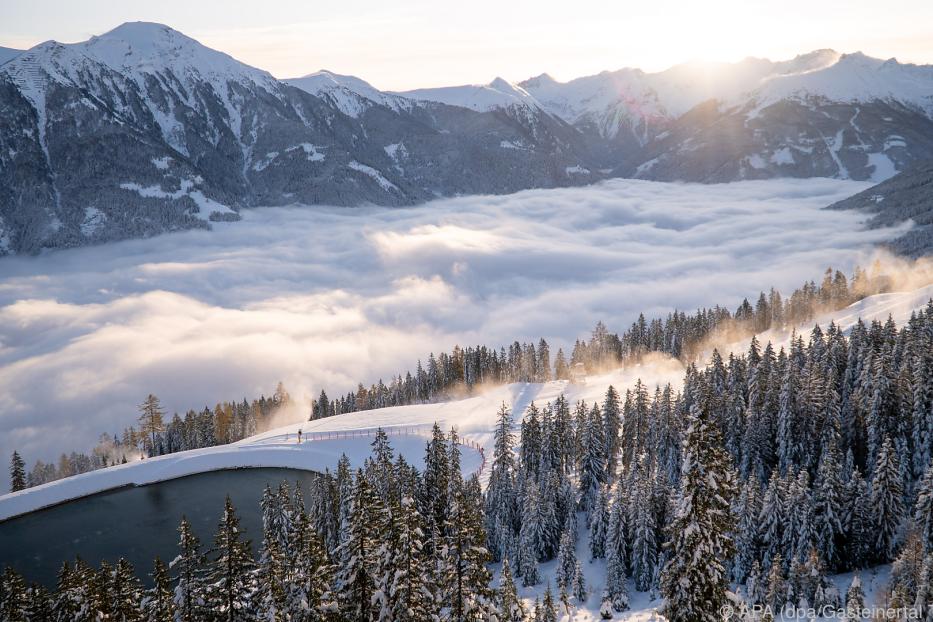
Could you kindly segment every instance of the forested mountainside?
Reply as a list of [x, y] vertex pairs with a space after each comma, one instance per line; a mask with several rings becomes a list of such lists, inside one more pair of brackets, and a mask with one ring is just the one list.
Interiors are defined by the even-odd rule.
[[928, 254], [933, 250], [933, 160], [912, 167], [881, 183], [851, 197], [833, 204], [829, 209], [861, 209], [875, 214], [868, 224], [878, 227], [889, 226], [909, 219], [917, 226], [889, 244], [895, 251], [911, 256], [920, 256]]
[[588, 184], [610, 176], [707, 182], [768, 178], [825, 176], [880, 181], [917, 162], [933, 158], [932, 69], [823, 50], [780, 63], [753, 59], [716, 68], [718, 80], [697, 80], [698, 67], [680, 66], [655, 74], [623, 69], [560, 84], [544, 75], [515, 85], [499, 78], [488, 85], [392, 93], [380, 91], [359, 78], [324, 72], [282, 81], [158, 24], [129, 23], [79, 44], [47, 42], [25, 51], [6, 51], [0, 58], [0, 253], [25, 253], [208, 226], [212, 222], [237, 219], [241, 207], [284, 204], [408, 205], [439, 197]]

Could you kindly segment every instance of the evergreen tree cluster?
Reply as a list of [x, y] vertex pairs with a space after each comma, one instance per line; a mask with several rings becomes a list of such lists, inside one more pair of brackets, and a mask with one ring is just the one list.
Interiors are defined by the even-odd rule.
[[475, 475], [464, 480], [460, 467], [460, 447], [455, 430], [446, 435], [437, 426], [427, 445], [424, 474], [394, 455], [386, 434], [378, 434], [373, 443], [373, 454], [354, 474], [345, 455], [334, 472], [321, 475], [305, 495], [283, 483], [276, 489], [267, 486], [261, 501], [263, 534], [256, 556], [228, 497], [211, 548], [203, 547], [184, 518], [179, 526], [178, 556], [167, 565], [156, 559], [152, 573], [152, 587], [144, 589], [125, 559], [93, 569], [80, 559], [63, 564], [56, 589], [50, 592], [37, 585], [29, 586], [9, 568], [0, 577], [0, 619], [11, 622], [119, 620], [129, 622], [290, 620], [294, 621], [373, 622], [502, 620], [501, 610], [523, 610], [505, 576], [505, 605], [488, 569], [481, 487]]
[[629, 329], [620, 334], [611, 334], [602, 322], [598, 323], [589, 340], [577, 340], [572, 351], [570, 365], [582, 364], [588, 372], [598, 372], [638, 358], [650, 352], [664, 353], [689, 363], [704, 351], [705, 345], [719, 335], [728, 335], [731, 339], [748, 337], [772, 328], [781, 328], [807, 322], [819, 313], [843, 308], [867, 296], [888, 290], [889, 281], [877, 266], [866, 272], [856, 267], [851, 281], [841, 272], [827, 269], [819, 286], [811, 280], [785, 297], [773, 287], [767, 294], [761, 291], [754, 305], [746, 298], [734, 312], [720, 305], [701, 309], [691, 314], [676, 310], [664, 318], [656, 318], [649, 321], [641, 313]]
[[[182, 417], [176, 413], [166, 422], [165, 413], [157, 397], [150, 394], [140, 406], [139, 427], [129, 426], [119, 435], [102, 434], [96, 446], [88, 454], [77, 452], [63, 453], [56, 464], [38, 461], [27, 474], [22, 466], [24, 487], [30, 487], [140, 458], [144, 456], [155, 456], [239, 441], [265, 428], [275, 412], [289, 404], [291, 398], [280, 383], [272, 398], [263, 396], [250, 402], [244, 399], [240, 402], [220, 402], [213, 408], [206, 407], [200, 411], [190, 410]], [[14, 463], [22, 460], [17, 452], [11, 463], [11, 476], [13, 475]]]
[[[666, 598], [665, 616], [672, 621], [716, 620], [731, 583], [738, 583], [751, 604], [842, 607], [850, 602], [825, 576], [894, 561], [892, 601], [933, 613], [929, 583], [933, 559], [933, 301], [898, 330], [893, 321], [855, 324], [848, 337], [834, 325], [815, 327], [807, 340], [793, 334], [786, 350], [752, 341], [746, 354], [723, 359], [715, 350], [706, 369], [688, 366], [681, 393], [661, 386], [650, 392], [640, 381], [622, 397], [611, 387], [601, 405], [568, 405], [563, 397], [541, 408], [533, 404], [522, 418], [519, 435], [506, 408], [501, 409], [486, 501], [486, 522], [490, 552], [527, 585], [540, 583], [539, 562], [557, 559], [557, 589], [573, 593], [577, 512], [584, 512], [591, 558], [607, 560], [601, 611], [609, 616], [628, 607], [628, 584], [640, 591], [658, 592]], [[860, 586], [849, 590], [857, 603]]]

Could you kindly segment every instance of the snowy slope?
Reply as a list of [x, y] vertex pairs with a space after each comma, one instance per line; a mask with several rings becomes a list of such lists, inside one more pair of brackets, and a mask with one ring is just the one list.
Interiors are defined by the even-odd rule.
[[512, 84], [499, 77], [486, 85], [468, 85], [420, 89], [403, 92], [399, 94], [410, 99], [435, 102], [472, 109], [476, 111], [483, 112], [498, 108], [505, 108], [518, 105], [541, 108], [540, 104], [530, 93], [520, 86]]
[[0, 66], [7, 62], [11, 60], [17, 56], [22, 53], [22, 50], [12, 49], [13, 48], [0, 47]]
[[[866, 326], [875, 321], [885, 323], [890, 316], [898, 327], [905, 325], [913, 312], [926, 306], [933, 297], [933, 284], [910, 291], [894, 292], [874, 295], [866, 298], [838, 311], [820, 314], [812, 320], [786, 330], [769, 330], [755, 336], [762, 345], [771, 342], [775, 348], [789, 347], [791, 337], [795, 334], [801, 336], [806, 340], [815, 325], [819, 325], [824, 331], [832, 321], [848, 336], [860, 318]], [[725, 351], [744, 352], [747, 348], [749, 340], [743, 340], [720, 349]]]
[[[210, 471], [237, 468], [269, 467], [301, 469], [322, 472], [326, 469], [334, 469], [341, 455], [345, 453], [354, 466], [361, 466], [365, 458], [369, 456], [376, 429], [356, 430], [353, 434], [313, 435], [300, 444], [297, 440], [297, 430], [308, 425], [298, 424], [272, 433], [257, 440], [247, 439], [238, 443], [182, 452], [123, 464], [78, 475], [0, 497], [0, 521], [22, 514], [102, 491], [128, 486], [144, 485]], [[386, 430], [395, 449], [421, 469], [425, 443], [429, 437], [430, 429], [411, 428]], [[483, 456], [470, 445], [463, 447], [463, 470], [468, 473], [479, 471]], [[340, 425], [330, 427], [339, 430]]]
[[895, 59], [883, 60], [870, 57], [860, 53], [840, 55], [835, 63], [821, 69], [772, 76], [748, 95], [761, 108], [781, 100], [796, 99], [821, 98], [834, 102], [848, 102], [894, 101], [914, 106], [923, 111], [929, 116], [933, 116], [933, 66], [920, 66], [909, 64], [901, 64]]
[[600, 127], [606, 136], [614, 136], [613, 120], [640, 119], [655, 121], [677, 118], [696, 106], [708, 100], [732, 101], [757, 89], [768, 77], [809, 72], [827, 67], [836, 62], [841, 55], [831, 50], [819, 50], [788, 61], [774, 62], [764, 59], [749, 58], [737, 63], [684, 63], [656, 73], [646, 73], [633, 67], [578, 78], [562, 84], [545, 74], [519, 83], [549, 111], [570, 123], [590, 122]]
[[325, 96], [330, 98], [342, 112], [354, 118], [358, 117], [365, 108], [373, 104], [382, 105], [394, 110], [403, 110], [410, 109], [412, 103], [404, 97], [380, 91], [364, 80], [355, 76], [343, 75], [324, 70], [320, 70], [302, 77], [284, 80], [288, 84], [316, 96]]

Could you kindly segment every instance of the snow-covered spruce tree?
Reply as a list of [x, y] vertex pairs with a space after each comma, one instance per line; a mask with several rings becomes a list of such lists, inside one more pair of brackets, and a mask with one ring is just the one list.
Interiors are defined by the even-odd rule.
[[609, 514], [609, 522], [606, 540], [606, 581], [605, 590], [614, 609], [619, 612], [628, 610], [629, 598], [625, 583], [627, 574], [627, 550], [628, 546], [626, 497], [623, 482], [619, 481], [616, 486], [616, 492], [613, 504]]
[[367, 473], [376, 495], [386, 504], [397, 499], [397, 486], [395, 469], [393, 465], [395, 457], [394, 451], [384, 430], [379, 428], [371, 445], [372, 449], [371, 456], [369, 460]]
[[557, 622], [557, 609], [552, 592], [550, 583], [548, 583], [544, 595], [540, 608], [541, 609], [536, 608], [535, 617], [535, 622]]
[[486, 566], [490, 557], [485, 547], [486, 537], [482, 512], [482, 493], [478, 477], [474, 474], [470, 479], [454, 489], [450, 497], [450, 510], [446, 528], [446, 547], [444, 565], [445, 602], [447, 606], [446, 620], [462, 622], [486, 615], [494, 606], [490, 588], [490, 573]]
[[750, 605], [759, 605], [764, 603], [767, 593], [767, 588], [766, 579], [762, 574], [760, 562], [756, 559], [752, 564], [747, 574], [744, 591], [746, 602]]
[[350, 511], [348, 530], [345, 541], [337, 551], [338, 569], [335, 588], [341, 614], [345, 619], [355, 622], [368, 622], [376, 616], [372, 605], [373, 597], [377, 583], [374, 573], [377, 568], [378, 533], [376, 532], [382, 508], [363, 472], [358, 470], [355, 479]]
[[788, 478], [788, 491], [786, 505], [786, 522], [784, 532], [785, 553], [786, 559], [800, 561], [806, 558], [807, 553], [813, 544], [812, 503], [810, 492], [808, 475], [805, 469], [800, 469], [796, 477]]
[[502, 569], [500, 575], [499, 588], [498, 590], [500, 622], [525, 622], [526, 614], [522, 600], [518, 595], [512, 574], [508, 559], [507, 558], [502, 560]]
[[766, 582], [766, 589], [764, 597], [764, 604], [771, 608], [775, 612], [781, 611], [787, 602], [788, 590], [787, 582], [784, 576], [783, 563], [783, 559], [779, 553], [771, 563]]
[[561, 537], [555, 572], [556, 583], [559, 589], [569, 589], [573, 579], [577, 561], [575, 553], [576, 543], [569, 529], [564, 531]]
[[536, 542], [538, 559], [542, 561], [552, 559], [556, 556], [562, 531], [561, 517], [567, 514], [560, 514], [560, 501], [562, 485], [565, 475], [558, 469], [553, 469], [542, 475], [539, 486], [537, 512], [537, 517], [534, 523], [538, 531]]
[[541, 461], [542, 443], [541, 412], [533, 401], [525, 413], [520, 426], [519, 468], [526, 473], [537, 477]]
[[619, 547], [610, 547], [607, 553], [606, 562], [606, 583], [604, 591], [604, 600], [608, 599], [615, 611], [622, 612], [629, 608], [629, 597], [626, 585], [626, 579], [625, 564]]
[[337, 605], [332, 589], [334, 569], [328, 558], [320, 536], [314, 529], [309, 517], [305, 513], [299, 512], [295, 524], [295, 530], [293, 538], [293, 556], [290, 560], [289, 568], [291, 579], [286, 596], [288, 609], [294, 622], [322, 622], [336, 617]]
[[574, 575], [571, 587], [572, 593], [574, 597], [580, 605], [585, 604], [588, 594], [588, 590], [583, 569], [578, 559], [574, 570]]
[[905, 512], [903, 488], [898, 458], [894, 450], [890, 437], [885, 437], [878, 452], [871, 485], [871, 506], [873, 513], [874, 539], [874, 556], [880, 562], [886, 562], [893, 558], [897, 545], [898, 532]]
[[67, 560], [62, 565], [57, 576], [57, 583], [52, 605], [52, 619], [56, 621], [75, 620], [81, 615], [86, 615], [89, 605], [85, 587], [82, 583], [82, 578]]
[[205, 605], [204, 556], [200, 550], [200, 542], [192, 530], [190, 523], [183, 516], [178, 530], [179, 534], [179, 555], [171, 562], [170, 567], [173, 571], [175, 584], [173, 600], [175, 608], [175, 621], [180, 622], [194, 622], [201, 619]]
[[743, 483], [737, 503], [736, 514], [737, 518], [736, 535], [736, 553], [733, 566], [732, 575], [734, 580], [740, 583], [745, 581], [752, 567], [760, 558], [759, 531], [761, 508], [760, 485], [756, 477], [752, 476]]
[[841, 460], [834, 441], [832, 441], [821, 457], [814, 485], [813, 502], [813, 521], [816, 528], [816, 545], [821, 557], [831, 569], [835, 569], [841, 566], [846, 529], [845, 485], [842, 479], [840, 467]]
[[908, 535], [903, 547], [891, 566], [890, 582], [889, 587], [891, 594], [891, 600], [896, 601], [888, 604], [894, 608], [912, 606], [918, 595], [925, 560], [921, 541], [916, 531], [911, 531]]
[[[497, 421], [494, 438], [494, 449], [489, 481], [486, 492], [485, 503], [485, 511], [486, 529], [489, 536], [488, 546], [493, 560], [498, 561], [509, 552], [503, 549], [503, 543], [511, 537], [512, 526], [516, 523], [515, 482], [516, 467], [513, 449], [515, 440], [512, 430], [512, 417], [509, 408], [503, 403], [497, 414]], [[500, 528], [508, 529], [508, 533], [499, 533]]]
[[580, 497], [579, 507], [582, 511], [590, 512], [594, 505], [601, 486], [605, 483], [607, 470], [606, 463], [607, 448], [603, 433], [604, 431], [603, 422], [598, 408], [595, 404], [586, 419], [582, 437], [582, 453], [578, 472]]
[[865, 610], [866, 601], [864, 592], [861, 586], [861, 580], [858, 574], [854, 575], [846, 594], [845, 601], [845, 607], [848, 613], [849, 618], [857, 619], [865, 617], [861, 612]]
[[168, 567], [156, 556], [151, 576], [153, 584], [146, 592], [142, 604], [146, 622], [172, 622], [175, 618], [175, 609]]
[[428, 570], [423, 550], [423, 541], [422, 518], [416, 507], [414, 499], [410, 497], [403, 497], [399, 507], [395, 508], [394, 517], [397, 546], [386, 551], [393, 557], [391, 565], [394, 569], [389, 586], [389, 596], [390, 610], [382, 612], [380, 619], [396, 622], [419, 622], [430, 619], [435, 607], [432, 594], [427, 584]]
[[859, 470], [855, 467], [846, 486], [846, 499], [848, 524], [847, 547], [847, 559], [850, 567], [859, 568], [865, 567], [872, 556], [874, 548], [874, 538], [876, 534], [874, 526], [875, 517], [871, 503], [871, 495], [868, 485], [863, 478]]
[[30, 621], [37, 620], [53, 620], [52, 605], [52, 598], [48, 591], [42, 586], [37, 584], [33, 584], [27, 590], [26, 619]]
[[613, 481], [618, 461], [619, 443], [619, 436], [622, 426], [619, 393], [610, 385], [605, 395], [602, 408], [603, 424], [603, 433], [606, 449], [606, 474], [604, 482]]
[[26, 488], [26, 483], [25, 464], [17, 451], [14, 451], [11, 458], [10, 471], [10, 482], [11, 480], [10, 492], [16, 492]]
[[26, 584], [22, 577], [7, 566], [0, 576], [0, 619], [5, 621], [16, 622], [27, 620], [28, 597]]
[[118, 622], [133, 622], [141, 619], [142, 612], [140, 605], [142, 588], [131, 564], [121, 557], [110, 573], [109, 581], [106, 586], [106, 592], [109, 599], [109, 619]]
[[426, 524], [426, 555], [435, 556], [433, 543], [440, 535], [447, 518], [447, 493], [449, 477], [448, 448], [446, 436], [436, 422], [432, 430], [432, 437], [426, 445], [424, 462], [425, 466], [423, 475], [421, 479], [421, 492], [419, 496], [419, 505]]
[[735, 551], [731, 535], [733, 529], [731, 507], [736, 488], [731, 464], [708, 410], [709, 397], [698, 387], [689, 412], [683, 445], [683, 460], [681, 472], [681, 489], [676, 515], [671, 526], [671, 557], [661, 575], [661, 590], [666, 599], [663, 614], [672, 622], [713, 622], [720, 619], [719, 609], [725, 604], [728, 585], [728, 572], [726, 565]]
[[777, 469], [772, 471], [770, 479], [761, 503], [759, 540], [762, 548], [762, 566], [769, 568], [773, 559], [783, 551], [783, 536], [785, 515], [784, 502], [782, 498], [781, 481]]
[[605, 486], [600, 488], [600, 491], [596, 498], [596, 502], [590, 514], [590, 521], [589, 542], [591, 559], [599, 559], [605, 557], [606, 547], [606, 538], [608, 527], [609, 514], [608, 511], [608, 492]]
[[927, 555], [933, 554], [933, 464], [926, 471], [918, 486], [913, 518], [924, 550]]
[[255, 610], [260, 619], [275, 622], [286, 619], [288, 612], [287, 592], [288, 594], [287, 561], [277, 537], [266, 528], [264, 533], [257, 574], [258, 591], [256, 595]]
[[228, 622], [251, 620], [255, 618], [255, 594], [256, 590], [254, 570], [255, 566], [250, 541], [243, 539], [243, 532], [233, 504], [228, 495], [225, 501], [223, 514], [215, 535], [214, 546], [211, 551], [215, 556], [209, 567], [207, 582], [207, 606], [219, 619]]
[[[632, 523], [632, 543], [631, 568], [636, 590], [642, 592], [648, 591], [653, 587], [656, 578], [658, 545], [656, 540], [657, 532], [655, 521], [655, 510], [651, 502], [651, 494], [653, 486], [653, 480], [647, 473], [634, 483], [633, 500], [631, 507]], [[647, 467], [643, 464], [642, 470], [647, 472]], [[644, 462], [644, 455], [640, 461]]]

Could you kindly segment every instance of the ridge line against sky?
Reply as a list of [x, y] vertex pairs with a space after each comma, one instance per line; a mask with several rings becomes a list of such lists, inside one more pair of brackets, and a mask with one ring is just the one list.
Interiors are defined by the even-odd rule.
[[245, 63], [264, 69], [281, 79], [301, 76], [321, 69], [358, 76], [387, 91], [464, 84], [486, 84], [498, 75], [515, 82], [546, 72], [561, 81], [625, 67], [636, 67], [652, 73], [691, 60], [736, 62], [748, 57], [784, 60], [822, 47], [921, 64], [933, 62], [933, 2], [922, 0], [892, 0], [880, 11], [877, 2], [786, 0], [780, 4], [751, 0], [714, 0], [702, 4], [663, 0], [635, 5], [581, 0], [569, 12], [563, 2], [522, 0], [506, 3], [482, 0], [466, 3], [444, 1], [410, 0], [399, 6], [367, 0], [339, 5], [301, 2], [297, 0], [257, 3], [243, 0], [190, 2], [167, 0], [157, 4], [140, 0], [88, 0], [80, 4], [58, 0], [38, 0], [28, 3], [5, 2], [0, 8], [0, 46], [25, 49], [50, 39], [70, 44], [104, 33], [126, 21], [161, 22]]

